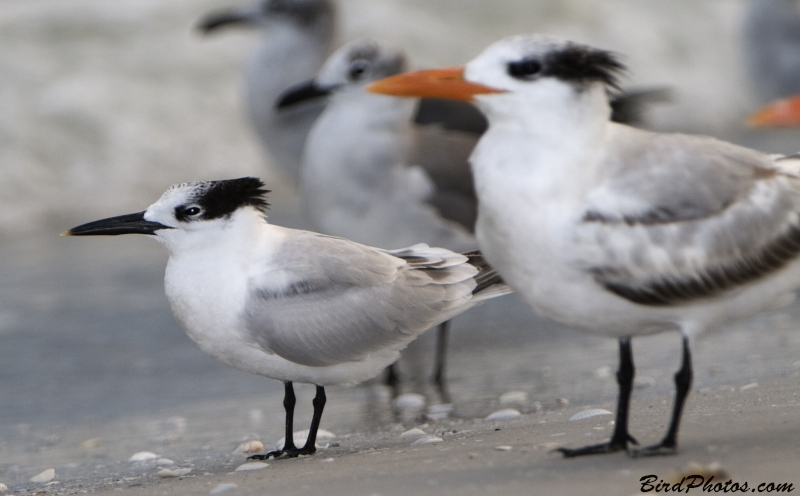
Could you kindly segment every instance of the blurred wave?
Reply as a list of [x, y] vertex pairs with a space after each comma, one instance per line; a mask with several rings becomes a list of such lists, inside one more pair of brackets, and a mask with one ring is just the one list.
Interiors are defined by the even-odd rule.
[[[0, 131], [0, 233], [6, 237], [19, 233], [63, 230], [77, 222], [144, 209], [171, 183], [255, 174], [264, 178], [275, 191], [273, 211], [296, 209], [292, 194], [266, 162], [240, 110], [239, 79], [241, 65], [258, 40], [256, 33], [230, 33], [205, 39], [192, 29], [204, 12], [234, 3], [221, 0], [70, 0], [4, 0], [0, 6]], [[671, 2], [562, 0], [340, 0], [341, 41], [364, 35], [379, 36], [407, 47], [412, 59], [425, 66], [464, 63], [496, 39], [522, 32], [549, 32], [623, 52], [631, 69], [629, 84], [674, 86], [675, 103], [654, 109], [648, 119], [653, 128], [725, 135], [735, 131], [754, 101], [744, 73], [740, 32], [746, 0], [675, 0]]]

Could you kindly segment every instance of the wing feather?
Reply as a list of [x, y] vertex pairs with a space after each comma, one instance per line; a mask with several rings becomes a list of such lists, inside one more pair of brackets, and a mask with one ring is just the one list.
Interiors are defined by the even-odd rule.
[[[250, 338], [254, 345], [296, 363], [312, 366], [325, 366], [366, 359], [372, 352], [387, 348], [401, 349], [412, 338], [447, 318], [461, 307], [467, 308], [476, 285], [474, 277], [480, 271], [469, 263], [468, 257], [441, 249], [420, 245], [401, 250], [385, 251], [333, 237], [300, 232], [285, 242], [269, 266], [280, 268], [253, 276], [251, 297], [246, 306], [245, 315]], [[275, 290], [287, 286], [292, 290]]]
[[798, 258], [800, 254], [800, 182], [796, 175], [797, 159], [765, 154], [708, 138], [679, 135], [658, 135], [628, 128], [615, 130], [621, 134], [612, 141], [617, 144], [608, 157], [611, 172], [603, 185], [589, 195], [589, 204], [576, 233], [581, 255], [575, 260], [608, 290], [635, 303], [658, 306], [686, 304], [700, 298], [712, 298], [765, 277]]

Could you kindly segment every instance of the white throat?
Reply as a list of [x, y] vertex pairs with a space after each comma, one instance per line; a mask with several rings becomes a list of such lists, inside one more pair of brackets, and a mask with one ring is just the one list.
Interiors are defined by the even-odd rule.
[[474, 151], [471, 160], [480, 198], [484, 176], [494, 180], [504, 177], [512, 186], [522, 178], [529, 179], [523, 186], [547, 194], [548, 189], [561, 187], [546, 178], [551, 178], [557, 183], [568, 181], [574, 184], [573, 189], [580, 189], [580, 183], [591, 184], [590, 176], [593, 176], [593, 166], [601, 157], [610, 119], [610, 106], [603, 85], [596, 84], [579, 91], [561, 81], [540, 81], [532, 89], [534, 94], [508, 93], [478, 96], [477, 103], [489, 120], [489, 128]]

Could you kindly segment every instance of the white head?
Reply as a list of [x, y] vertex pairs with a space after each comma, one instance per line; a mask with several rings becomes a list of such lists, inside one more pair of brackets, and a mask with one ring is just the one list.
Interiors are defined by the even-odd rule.
[[268, 205], [265, 196], [269, 191], [263, 188], [265, 184], [257, 178], [246, 177], [228, 180], [186, 183], [172, 186], [154, 203], [143, 212], [104, 219], [81, 225], [62, 234], [73, 236], [134, 234], [154, 235], [170, 252], [212, 242], [215, 238], [235, 236], [238, 225], [245, 224], [243, 231], [247, 231], [252, 223], [266, 223], [266, 212]]
[[475, 102], [487, 115], [491, 121], [495, 118], [524, 118], [526, 112], [534, 111], [544, 115], [550, 110], [561, 113], [588, 103], [608, 107], [607, 91], [616, 88], [616, 76], [625, 69], [614, 53], [547, 35], [522, 35], [504, 39], [492, 45], [464, 67], [403, 74], [380, 81], [368, 87], [367, 91], [398, 96], [448, 98]]
[[370, 38], [362, 38], [343, 45], [328, 58], [318, 74], [313, 80], [300, 84], [285, 91], [278, 100], [278, 107], [288, 107], [318, 97], [355, 90], [361, 92], [366, 85], [407, 70], [407, 60], [403, 50], [385, 42]]

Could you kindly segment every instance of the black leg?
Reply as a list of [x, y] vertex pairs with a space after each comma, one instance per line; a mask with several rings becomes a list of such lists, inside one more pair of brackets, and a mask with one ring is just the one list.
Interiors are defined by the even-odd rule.
[[619, 339], [620, 357], [620, 362], [617, 374], [617, 380], [619, 387], [619, 392], [615, 426], [611, 439], [607, 442], [575, 449], [563, 448], [555, 449], [567, 457], [573, 457], [585, 455], [611, 453], [627, 449], [627, 442], [639, 444], [628, 432], [628, 411], [634, 376], [635, 371], [632, 356], [631, 342], [629, 337]]
[[326, 401], [326, 394], [323, 386], [316, 385], [316, 395], [312, 403], [314, 408], [312, 420], [310, 427], [308, 437], [305, 446], [300, 449], [301, 454], [310, 454], [315, 452], [316, 450], [315, 446], [317, 433]]
[[645, 456], [668, 455], [675, 454], [677, 447], [677, 432], [679, 427], [682, 410], [692, 382], [693, 374], [688, 339], [685, 335], [683, 338], [683, 348], [681, 368], [677, 371], [674, 377], [676, 388], [676, 395], [671, 420], [667, 433], [660, 443], [638, 450], [632, 451], [631, 456]]
[[285, 381], [285, 394], [283, 402], [286, 414], [285, 427], [285, 438], [284, 449], [273, 451], [263, 454], [253, 455], [247, 459], [264, 460], [273, 457], [277, 458], [284, 453], [297, 449], [293, 440], [293, 416], [296, 403], [296, 398], [294, 392], [292, 381]]
[[447, 390], [447, 383], [445, 374], [447, 345], [449, 325], [449, 320], [439, 325], [437, 332], [437, 343], [434, 368], [434, 373], [431, 380], [437, 388], [443, 403], [451, 403], [449, 394]]
[[296, 449], [293, 439], [293, 417], [296, 400], [293, 387], [292, 382], [288, 381], [285, 384], [285, 395], [283, 403], [286, 412], [285, 435], [284, 451], [287, 450]]
[[286, 442], [282, 450], [252, 456], [247, 459], [263, 460], [271, 458], [294, 458], [301, 455], [309, 455], [315, 452], [316, 438], [322, 414], [326, 401], [326, 394], [323, 386], [316, 385], [316, 395], [312, 403], [314, 408], [312, 420], [307, 440], [305, 444], [302, 448], [297, 448], [293, 441], [292, 421], [294, 408], [296, 400], [294, 394], [293, 386], [291, 382], [286, 382], [284, 404], [287, 413], [286, 432]]
[[400, 393], [400, 377], [397, 371], [397, 365], [398, 364], [394, 363], [386, 367], [386, 373], [384, 381], [384, 384], [392, 389], [392, 398], [396, 398]]

